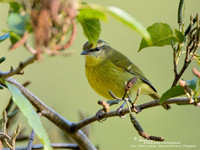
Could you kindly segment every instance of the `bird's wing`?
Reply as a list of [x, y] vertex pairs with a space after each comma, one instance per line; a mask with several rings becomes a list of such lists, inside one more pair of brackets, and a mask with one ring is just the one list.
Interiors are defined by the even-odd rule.
[[116, 52], [114, 58], [112, 55], [112, 59], [109, 60], [111, 60], [113, 64], [127, 72], [136, 76], [140, 78], [143, 82], [147, 84], [156, 92], [157, 92], [156, 90], [150, 82], [144, 75], [140, 69], [133, 63], [124, 55], [121, 53], [117, 51], [116, 50], [117, 54]]
[[134, 64], [132, 64], [130, 68], [131, 69], [127, 68], [128, 70], [127, 71], [132, 74], [138, 76], [142, 81], [143, 79], [143, 83], [144, 82], [150, 86], [155, 92], [157, 92], [153, 85], [152, 85], [150, 81], [148, 81], [148, 80], [141, 71], [142, 70], [138, 70], [140, 69]]

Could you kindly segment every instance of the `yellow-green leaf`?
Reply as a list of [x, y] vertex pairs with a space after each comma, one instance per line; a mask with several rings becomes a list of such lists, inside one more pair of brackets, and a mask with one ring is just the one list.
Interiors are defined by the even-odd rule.
[[44, 149], [47, 150], [52, 150], [48, 136], [45, 130], [42, 125], [41, 121], [39, 117], [31, 104], [27, 99], [16, 86], [10, 83], [5, 81], [5, 83], [12, 95], [12, 98], [14, 102], [19, 108], [20, 110], [27, 119], [29, 124], [32, 128], [40, 140], [44, 145]]
[[185, 94], [185, 92], [183, 88], [184, 87], [179, 86], [181, 85], [176, 85], [178, 86], [175, 86], [171, 88], [164, 93], [163, 94], [159, 100], [160, 105], [161, 104], [166, 100], [170, 98], [180, 96]]
[[99, 19], [86, 19], [78, 18], [78, 19], [81, 24], [85, 35], [88, 39], [89, 43], [93, 45], [93, 47], [95, 47], [99, 38], [101, 29], [100, 24], [100, 23]]
[[119, 8], [112, 6], [108, 6], [107, 8], [106, 6], [106, 11], [114, 17], [120, 21], [124, 23], [130, 27], [135, 31], [142, 35], [148, 44], [151, 45], [152, 43], [150, 35], [143, 25], [129, 14], [123, 10]]
[[146, 47], [157, 46], [162, 47], [160, 46], [171, 45], [171, 41], [173, 41], [175, 44], [177, 41], [177, 39], [173, 32], [173, 31], [169, 25], [165, 23], [162, 23], [158, 22], [160, 23], [155, 23], [147, 28], [147, 32], [148, 31], [150, 35], [152, 40], [152, 44], [150, 44], [145, 40], [147, 39], [143, 38], [140, 44], [140, 47], [138, 51], [139, 51]]

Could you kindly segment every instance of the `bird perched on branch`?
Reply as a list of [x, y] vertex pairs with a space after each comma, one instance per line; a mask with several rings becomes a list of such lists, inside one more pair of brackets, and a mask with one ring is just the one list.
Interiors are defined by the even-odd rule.
[[[94, 46], [88, 42], [85, 43], [83, 47], [83, 51], [80, 55], [85, 55], [85, 71], [87, 79], [91, 87], [99, 94], [107, 99], [111, 99], [113, 98], [109, 93], [109, 89], [113, 93], [118, 97], [123, 98], [125, 91], [125, 82], [127, 83], [128, 81], [134, 77], [137, 77], [137, 81], [129, 91], [129, 94], [132, 95], [137, 92], [137, 91], [140, 86], [141, 90], [141, 94], [145, 94], [148, 95], [154, 99], [159, 99], [160, 97], [157, 92], [155, 88], [153, 86], [144, 75], [140, 69], [124, 55], [120, 52], [112, 48], [109, 44], [102, 40], [98, 40], [96, 47], [92, 47]], [[163, 105], [164, 109], [168, 109], [171, 107], [168, 105]]]

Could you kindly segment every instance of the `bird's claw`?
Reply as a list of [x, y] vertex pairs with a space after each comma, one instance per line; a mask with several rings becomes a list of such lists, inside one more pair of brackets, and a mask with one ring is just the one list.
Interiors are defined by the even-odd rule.
[[122, 113], [123, 107], [122, 109], [121, 107], [117, 109], [119, 117], [123, 119], [124, 118], [126, 117], [126, 113], [124, 116]]
[[98, 121], [102, 123], [102, 122], [106, 120], [108, 118], [104, 118], [102, 119], [104, 113], [103, 112], [101, 108], [96, 114], [97, 115], [95, 115]]

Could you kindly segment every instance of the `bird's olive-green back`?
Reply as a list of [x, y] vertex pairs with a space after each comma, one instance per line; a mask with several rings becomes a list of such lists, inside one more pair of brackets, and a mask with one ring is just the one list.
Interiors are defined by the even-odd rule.
[[109, 51], [107, 55], [107, 59], [113, 63], [113, 64], [127, 72], [129, 72], [129, 73], [134, 75], [138, 77], [146, 83], [156, 92], [156, 90], [153, 86], [144, 75], [140, 69], [133, 63], [124, 55], [118, 51], [108, 46], [106, 47], [107, 51]]

